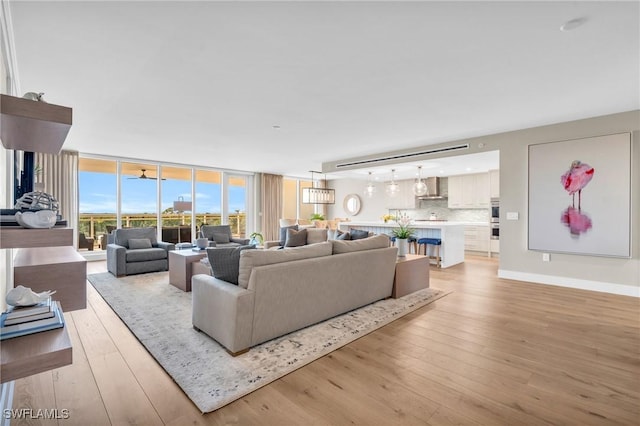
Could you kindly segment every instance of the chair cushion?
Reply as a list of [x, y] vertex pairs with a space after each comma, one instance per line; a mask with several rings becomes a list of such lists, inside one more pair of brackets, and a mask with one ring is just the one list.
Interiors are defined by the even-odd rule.
[[214, 277], [233, 284], [238, 284], [239, 267], [240, 255], [243, 250], [251, 249], [255, 249], [255, 246], [251, 245], [246, 245], [233, 248], [207, 248], [207, 254]]
[[141, 262], [166, 259], [167, 257], [167, 251], [161, 248], [143, 248], [141, 249], [130, 249], [126, 251], [126, 262]]
[[287, 229], [287, 231], [285, 243], [284, 247], [296, 247], [303, 246], [307, 244], [307, 229], [297, 230], [291, 229]]
[[293, 229], [297, 231], [298, 229], [298, 225], [290, 225], [292, 226], [282, 227], [280, 229], [280, 246], [284, 246], [286, 241], [287, 231], [289, 229]]
[[136, 239], [138, 238], [132, 238], [128, 240], [129, 248], [129, 249], [133, 250], [138, 249], [145, 249], [152, 248], [152, 244], [150, 239], [146, 238]]
[[228, 234], [226, 233], [218, 232], [214, 232], [213, 235], [213, 239], [218, 245], [218, 243], [223, 244], [228, 243], [230, 242], [230, 238]]
[[114, 232], [114, 243], [118, 245], [130, 248], [128, 243], [129, 239], [142, 239], [147, 238], [151, 241], [152, 247], [157, 245], [156, 229], [148, 227], [149, 228], [138, 228], [116, 229]]

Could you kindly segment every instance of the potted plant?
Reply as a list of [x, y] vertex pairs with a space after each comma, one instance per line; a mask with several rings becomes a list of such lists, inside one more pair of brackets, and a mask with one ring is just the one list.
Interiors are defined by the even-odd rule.
[[411, 220], [408, 216], [404, 216], [397, 220], [396, 221], [399, 226], [391, 231], [392, 235], [396, 238], [398, 249], [398, 257], [404, 257], [408, 252], [408, 239], [415, 234], [415, 230], [409, 227]]
[[315, 213], [311, 215], [310, 220], [312, 221], [321, 220], [319, 221], [325, 220], [325, 216], [319, 213]]
[[257, 232], [253, 232], [249, 237], [250, 237], [250, 244], [255, 245], [262, 245], [264, 241], [264, 238], [262, 234]]

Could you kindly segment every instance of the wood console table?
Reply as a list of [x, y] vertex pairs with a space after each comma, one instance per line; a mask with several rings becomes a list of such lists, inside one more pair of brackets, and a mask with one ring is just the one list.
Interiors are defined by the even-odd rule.
[[404, 257], [397, 257], [392, 296], [394, 298], [398, 298], [422, 289], [429, 287], [429, 267], [430, 263], [428, 257], [423, 255], [408, 254]]

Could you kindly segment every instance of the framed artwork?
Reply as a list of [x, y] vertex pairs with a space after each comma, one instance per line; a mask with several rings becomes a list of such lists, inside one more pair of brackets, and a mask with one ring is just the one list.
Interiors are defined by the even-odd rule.
[[530, 250], [613, 257], [631, 258], [631, 133], [618, 134], [557, 142], [530, 145], [528, 155], [528, 246]]

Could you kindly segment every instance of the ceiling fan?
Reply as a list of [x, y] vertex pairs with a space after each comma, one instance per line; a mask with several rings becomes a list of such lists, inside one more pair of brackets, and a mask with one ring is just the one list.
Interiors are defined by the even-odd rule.
[[[150, 177], [146, 176], [145, 171], [146, 173], [146, 169], [140, 169], [141, 171], [141, 175], [137, 177], [130, 177], [127, 179], [142, 179], [157, 180], [157, 178], [155, 177]], [[164, 178], [160, 180], [166, 180]]]

